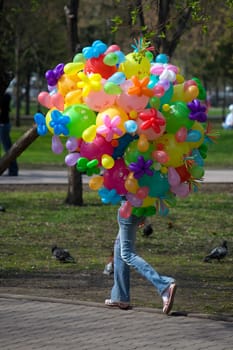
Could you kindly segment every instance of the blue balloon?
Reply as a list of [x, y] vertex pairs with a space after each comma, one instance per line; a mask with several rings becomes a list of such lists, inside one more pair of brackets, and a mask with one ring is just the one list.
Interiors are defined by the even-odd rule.
[[156, 56], [155, 61], [157, 63], [168, 63], [169, 59], [168, 61], [168, 56], [165, 54], [160, 54]]
[[138, 127], [137, 123], [133, 120], [129, 120], [125, 122], [124, 125], [127, 132], [132, 133], [136, 132], [136, 131]]
[[197, 130], [190, 130], [188, 133], [186, 140], [186, 142], [196, 142], [200, 140], [202, 136], [201, 132]]
[[126, 77], [124, 73], [120, 72], [117, 72], [111, 76], [107, 81], [110, 82], [112, 82], [118, 85], [122, 84], [126, 79]]

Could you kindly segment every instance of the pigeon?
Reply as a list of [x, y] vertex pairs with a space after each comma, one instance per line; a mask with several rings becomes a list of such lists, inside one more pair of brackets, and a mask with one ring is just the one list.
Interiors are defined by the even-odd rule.
[[228, 241], [224, 240], [221, 246], [217, 247], [216, 247], [204, 258], [204, 262], [208, 262], [214, 259], [218, 260], [219, 261], [225, 257], [226, 256], [228, 252], [227, 242]]
[[55, 245], [51, 247], [52, 255], [54, 258], [62, 263], [75, 263], [75, 259], [72, 257], [67, 249], [60, 248]]
[[143, 229], [143, 236], [149, 237], [153, 232], [153, 229], [151, 224], [146, 224]]
[[113, 251], [108, 259], [104, 269], [103, 274], [110, 276], [114, 273], [114, 254]]

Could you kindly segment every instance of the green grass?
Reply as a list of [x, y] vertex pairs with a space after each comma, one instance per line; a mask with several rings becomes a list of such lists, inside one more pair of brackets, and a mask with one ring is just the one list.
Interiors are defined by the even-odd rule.
[[[59, 272], [76, 274], [83, 271], [95, 271], [101, 274], [107, 258], [112, 248], [117, 230], [116, 215], [117, 206], [102, 205], [96, 192], [84, 191], [84, 206], [80, 207], [69, 206], [64, 203], [66, 192], [62, 190], [58, 191], [49, 190], [41, 191], [35, 188], [33, 192], [21, 190], [0, 193], [0, 203], [7, 208], [6, 213], [0, 213], [0, 248], [1, 252], [0, 259], [1, 271], [9, 277], [22, 274], [54, 273]], [[151, 218], [154, 232], [150, 238], [143, 237], [139, 229], [137, 240], [137, 251], [161, 273], [171, 274], [176, 278], [179, 285], [179, 291], [176, 301], [176, 307], [180, 310], [211, 313], [233, 313], [232, 292], [232, 284], [233, 276], [231, 252], [223, 263], [214, 262], [209, 264], [203, 263], [203, 258], [211, 248], [220, 243], [224, 238], [228, 241], [230, 252], [233, 246], [233, 238], [232, 234], [233, 220], [232, 214], [233, 210], [232, 192], [213, 192], [203, 191], [178, 202], [177, 206], [172, 209], [168, 217], [155, 216]], [[160, 307], [158, 298], [153, 297], [154, 289], [142, 279], [133, 289], [134, 302], [139, 305]], [[67, 247], [78, 263], [74, 265], [60, 265], [51, 258], [51, 246], [55, 241], [58, 245]], [[138, 292], [144, 284], [146, 289], [140, 293]], [[93, 290], [98, 293], [96, 285]], [[98, 297], [93, 296], [93, 302]], [[110, 290], [105, 290], [105, 295]]]
[[[64, 147], [63, 153], [58, 155], [52, 152], [51, 147], [51, 135], [47, 134], [46, 136], [40, 136], [19, 156], [18, 160], [20, 167], [65, 167], [64, 159], [66, 155], [65, 142], [65, 138], [62, 140]], [[232, 148], [233, 130], [225, 130], [221, 129], [219, 123], [214, 123], [214, 132], [218, 134], [217, 141], [211, 144], [209, 144], [208, 149], [207, 157], [205, 160], [205, 168], [233, 168], [233, 155]], [[19, 128], [13, 127], [12, 132], [12, 140], [15, 141], [19, 139], [29, 127], [28, 126], [24, 126]]]

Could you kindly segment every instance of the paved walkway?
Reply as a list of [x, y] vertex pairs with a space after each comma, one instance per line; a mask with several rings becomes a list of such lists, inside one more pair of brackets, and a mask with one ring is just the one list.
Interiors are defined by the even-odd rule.
[[93, 303], [75, 302], [64, 300], [4, 295], [0, 295], [0, 346], [1, 350], [87, 350], [123, 350], [140, 349], [155, 350], [159, 349], [174, 350], [208, 350], [233, 350], [233, 322], [218, 321], [205, 318], [191, 317], [179, 317], [167, 316], [158, 311], [151, 309], [134, 309], [126, 311], [115, 309], [108, 309], [101, 305]]
[[[0, 185], [3, 184], [68, 184], [68, 175], [67, 170], [29, 170], [19, 169], [19, 176], [13, 177], [6, 176], [6, 172], [0, 177]], [[207, 183], [233, 183], [233, 169], [229, 170], [206, 170], [205, 175], [203, 181]], [[83, 175], [83, 183], [88, 183], [89, 179], [87, 176]]]

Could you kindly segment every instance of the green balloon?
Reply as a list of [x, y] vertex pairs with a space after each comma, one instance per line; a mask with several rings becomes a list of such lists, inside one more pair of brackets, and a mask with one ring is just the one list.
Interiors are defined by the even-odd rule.
[[181, 127], [186, 127], [187, 129], [191, 129], [192, 125], [195, 124], [193, 120], [189, 119], [190, 110], [187, 106], [185, 102], [183, 102], [177, 101], [179, 102], [174, 102], [170, 107], [169, 111], [163, 111], [163, 114], [166, 120], [166, 129], [167, 133], [175, 134]]
[[69, 136], [74, 137], [81, 138], [82, 136], [83, 131], [85, 130], [92, 125], [94, 125], [96, 120], [96, 114], [90, 108], [83, 104], [76, 104], [68, 107], [64, 110], [64, 115], [68, 116], [70, 117], [70, 121], [67, 125], [67, 127], [69, 131]]
[[143, 156], [145, 161], [151, 159], [151, 152], [153, 151], [154, 147], [152, 144], [150, 144], [148, 150], [145, 152], [140, 152], [137, 147], [138, 143], [138, 140], [133, 140], [126, 149], [124, 155], [124, 160], [127, 166], [133, 162], [137, 162], [139, 156]]

